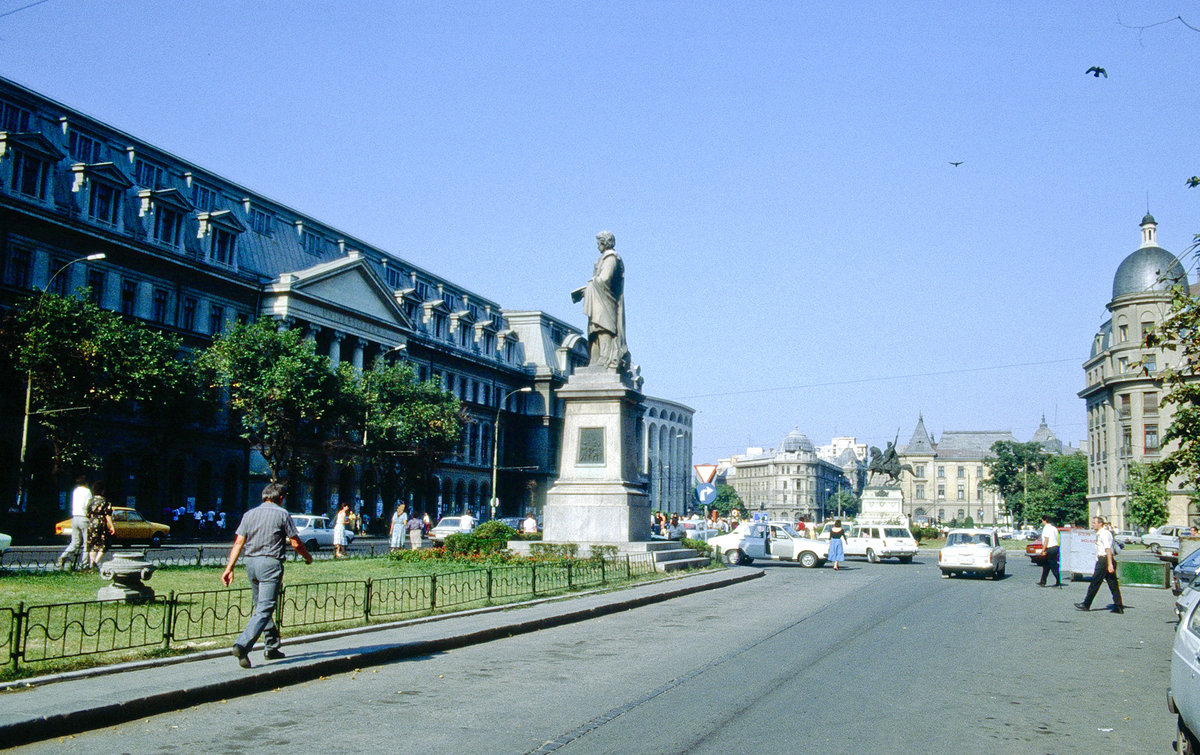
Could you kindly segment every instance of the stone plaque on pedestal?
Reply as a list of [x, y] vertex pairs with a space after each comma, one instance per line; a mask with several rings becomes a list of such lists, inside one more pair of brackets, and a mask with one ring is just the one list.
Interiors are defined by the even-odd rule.
[[558, 479], [548, 491], [544, 512], [544, 539], [549, 542], [612, 543], [650, 540], [650, 503], [638, 466], [639, 452], [637, 430], [643, 396], [634, 386], [626, 374], [601, 367], [585, 367], [577, 370], [556, 394], [564, 403], [564, 421]]
[[861, 495], [861, 511], [855, 521], [859, 523], [880, 524], [908, 524], [903, 509], [903, 495], [900, 488], [887, 486], [868, 486]]

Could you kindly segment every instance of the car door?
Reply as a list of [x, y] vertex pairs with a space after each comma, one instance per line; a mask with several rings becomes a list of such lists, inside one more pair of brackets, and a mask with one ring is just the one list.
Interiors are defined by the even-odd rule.
[[1180, 715], [1189, 729], [1194, 733], [1200, 731], [1200, 609], [1200, 602], [1192, 606], [1177, 630], [1171, 666], [1171, 691]]
[[795, 556], [795, 546], [793, 540], [785, 531], [780, 528], [772, 525], [770, 529], [771, 537], [771, 557], [777, 559], [792, 560]]
[[755, 523], [751, 525], [743, 538], [741, 548], [750, 558], [767, 558], [765, 543], [765, 539], [767, 532], [767, 526]]
[[127, 539], [137, 541], [148, 541], [150, 536], [149, 525], [138, 512], [134, 511], [126, 511], [127, 521]]

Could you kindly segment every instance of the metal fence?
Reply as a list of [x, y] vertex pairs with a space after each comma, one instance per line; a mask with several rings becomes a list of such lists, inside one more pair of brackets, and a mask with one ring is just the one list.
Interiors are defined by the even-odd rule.
[[[151, 547], [144, 548], [144, 560], [156, 566], [208, 566], [225, 564], [231, 547], [226, 545], [171, 546], [155, 548]], [[0, 569], [12, 571], [47, 571], [56, 569], [56, 561], [63, 549], [58, 547], [38, 547], [10, 550], [0, 555]], [[391, 550], [387, 542], [354, 544], [347, 546], [347, 555], [352, 558], [370, 558], [387, 555]], [[331, 549], [322, 549], [311, 554], [316, 560], [330, 560], [335, 558]], [[108, 551], [112, 555], [120, 553], [122, 549]], [[300, 558], [292, 552], [290, 558], [294, 560]]]
[[[652, 553], [604, 559], [573, 560], [517, 566], [499, 566], [456, 572], [364, 580], [293, 584], [284, 586], [277, 608], [276, 623], [285, 630], [306, 627], [314, 631], [323, 626], [394, 619], [622, 582], [656, 572]], [[6, 658], [13, 673], [22, 665], [153, 648], [178, 649], [197, 642], [240, 634], [253, 609], [252, 593], [249, 587], [207, 591], [171, 593], [145, 602], [93, 601], [0, 608], [0, 658]]]

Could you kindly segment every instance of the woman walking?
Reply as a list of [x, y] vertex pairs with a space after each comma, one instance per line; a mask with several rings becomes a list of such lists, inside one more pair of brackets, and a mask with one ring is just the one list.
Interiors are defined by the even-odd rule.
[[98, 568], [109, 546], [110, 536], [116, 533], [112, 517], [112, 506], [104, 496], [104, 486], [102, 482], [97, 482], [92, 488], [92, 494], [87, 505], [87, 526], [88, 568]]
[[390, 541], [390, 549], [397, 550], [404, 547], [404, 536], [407, 524], [407, 517], [405, 511], [405, 504], [402, 503], [397, 505], [391, 520], [389, 531]]
[[844, 547], [845, 531], [842, 526], [840, 519], [836, 519], [830, 533], [828, 560], [833, 563], [833, 570], [838, 570], [840, 562], [844, 561]]
[[334, 558], [342, 558], [346, 556], [346, 528], [349, 511], [349, 504], [346, 502], [342, 502], [339, 507], [335, 520], [333, 532]]

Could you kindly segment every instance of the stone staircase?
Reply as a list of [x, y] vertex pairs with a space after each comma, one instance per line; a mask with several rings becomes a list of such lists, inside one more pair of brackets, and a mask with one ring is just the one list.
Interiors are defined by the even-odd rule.
[[668, 541], [652, 541], [646, 544], [646, 551], [653, 554], [657, 571], [667, 572], [691, 568], [699, 568], [709, 565], [709, 558], [700, 556], [696, 550], [682, 547], [676, 542]]

